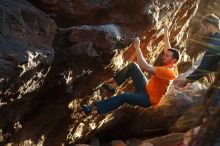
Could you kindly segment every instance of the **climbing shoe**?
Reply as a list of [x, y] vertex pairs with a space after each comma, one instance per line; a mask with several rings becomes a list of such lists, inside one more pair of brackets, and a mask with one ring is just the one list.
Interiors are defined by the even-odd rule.
[[83, 109], [83, 111], [87, 114], [91, 113], [92, 109], [92, 107], [88, 105], [85, 105], [82, 103], [80, 104]]

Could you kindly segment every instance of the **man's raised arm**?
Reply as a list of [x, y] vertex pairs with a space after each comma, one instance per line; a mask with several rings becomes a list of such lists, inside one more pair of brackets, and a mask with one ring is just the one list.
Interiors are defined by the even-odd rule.
[[166, 25], [162, 26], [164, 27], [164, 42], [165, 40], [164, 47], [164, 53], [166, 53], [168, 49], [172, 48], [171, 47], [169, 39], [169, 34], [168, 30], [169, 30], [167, 26]]
[[155, 74], [155, 67], [147, 63], [142, 54], [140, 47], [140, 40], [137, 36], [137, 38], [135, 38], [134, 42], [134, 46], [136, 51], [137, 59], [138, 63], [144, 71], [146, 71], [151, 74]]

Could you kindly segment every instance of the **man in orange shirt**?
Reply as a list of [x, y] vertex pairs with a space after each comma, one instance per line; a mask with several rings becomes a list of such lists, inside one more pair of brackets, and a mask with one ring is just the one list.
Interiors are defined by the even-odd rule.
[[[160, 100], [165, 94], [169, 87], [171, 83], [178, 75], [178, 70], [175, 64], [179, 59], [179, 51], [175, 49], [171, 48], [169, 40], [168, 28], [165, 25], [164, 29], [165, 39], [165, 43], [163, 59], [164, 66], [153, 66], [147, 63], [144, 58], [141, 51], [140, 46], [140, 41], [138, 37], [134, 41], [134, 45], [136, 52], [138, 64], [134, 63], [133, 62], [129, 64], [115, 75], [115, 77], [108, 81], [108, 84], [103, 85], [108, 89], [114, 91], [114, 89], [122, 84], [131, 77], [136, 89], [136, 93], [126, 92], [122, 94], [108, 98], [109, 99], [99, 101], [91, 105], [85, 105], [81, 104], [82, 108], [83, 108], [84, 112], [89, 113], [95, 109], [99, 114], [103, 114], [118, 108], [125, 103], [131, 104], [132, 105], [136, 105], [144, 107], [148, 107], [152, 106], [156, 108]], [[148, 83], [145, 76], [141, 70], [148, 72], [152, 75]]]

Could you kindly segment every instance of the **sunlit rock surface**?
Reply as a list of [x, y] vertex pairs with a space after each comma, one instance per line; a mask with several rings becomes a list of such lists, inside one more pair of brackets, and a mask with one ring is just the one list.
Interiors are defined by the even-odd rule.
[[[147, 138], [138, 144], [164, 145], [156, 138], [150, 141], [148, 138], [158, 137], [164, 141], [171, 141], [169, 146], [182, 139], [182, 134], [173, 134], [161, 137], [171, 132], [184, 132], [190, 128], [187, 124], [179, 127], [178, 122], [184, 121], [188, 118], [178, 118], [193, 105], [201, 102], [201, 89], [195, 86], [183, 93], [171, 89], [164, 99], [162, 100], [158, 109], [146, 109], [126, 105], [108, 114], [99, 117], [96, 112], [88, 116], [83, 113], [79, 103], [90, 104], [97, 100], [108, 98], [111, 94], [100, 88], [100, 84], [113, 76], [115, 72], [131, 61], [135, 61], [136, 57], [131, 38], [138, 36], [141, 38], [141, 47], [147, 61], [155, 65], [160, 65], [163, 46], [163, 34], [162, 27], [164, 23], [170, 26], [170, 35], [171, 45], [181, 51], [181, 60], [178, 66], [181, 73], [189, 69], [203, 51], [193, 51], [200, 46], [200, 32], [197, 27], [198, 21], [203, 14], [202, 9], [212, 5], [212, 13], [218, 5], [206, 1], [184, 0], [158, 0], [154, 1], [144, 0], [137, 1], [133, 0], [108, 0], [104, 1], [96, 0], [92, 1], [78, 0], [54, 0], [50, 1], [42, 0], [38, 1], [28, 0], [11, 1], [1, 0], [0, 13], [1, 24], [0, 29], [0, 64], [1, 70], [0, 75], [0, 145], [45, 145], [52, 146], [85, 143], [93, 137], [98, 137], [107, 143], [117, 138], [130, 139], [137, 136]], [[129, 81], [119, 89], [119, 93], [129, 90], [133, 90], [133, 83]]]

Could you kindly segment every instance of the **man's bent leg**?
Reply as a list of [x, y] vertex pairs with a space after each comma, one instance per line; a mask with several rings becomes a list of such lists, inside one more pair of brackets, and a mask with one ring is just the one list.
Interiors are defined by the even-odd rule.
[[150, 107], [151, 105], [149, 98], [149, 95], [146, 93], [132, 93], [126, 92], [128, 93], [123, 93], [128, 95], [126, 96], [125, 101], [125, 102], [132, 105], [137, 106], [135, 105], [145, 107]]
[[114, 78], [117, 84], [119, 85], [123, 84], [130, 76], [132, 79], [134, 84], [137, 91], [137, 92], [141, 93], [145, 93], [146, 91], [146, 86], [147, 80], [145, 76], [139, 67], [136, 63], [131, 63], [129, 64], [124, 68], [116, 74]]
[[108, 98], [109, 99], [99, 101], [94, 104], [95, 108], [96, 107], [99, 114], [103, 114], [111, 111], [118, 108], [119, 107], [125, 103], [127, 103], [133, 105], [137, 105], [145, 107], [150, 107], [151, 105], [149, 101], [148, 96], [147, 94], [142, 94], [128, 93], [124, 93], [122, 94]]
[[104, 114], [118, 108], [119, 107], [123, 104], [125, 103], [124, 98], [124, 94], [119, 94], [121, 95], [114, 96], [104, 100], [98, 101], [92, 106], [95, 106], [96, 107], [98, 114]]

